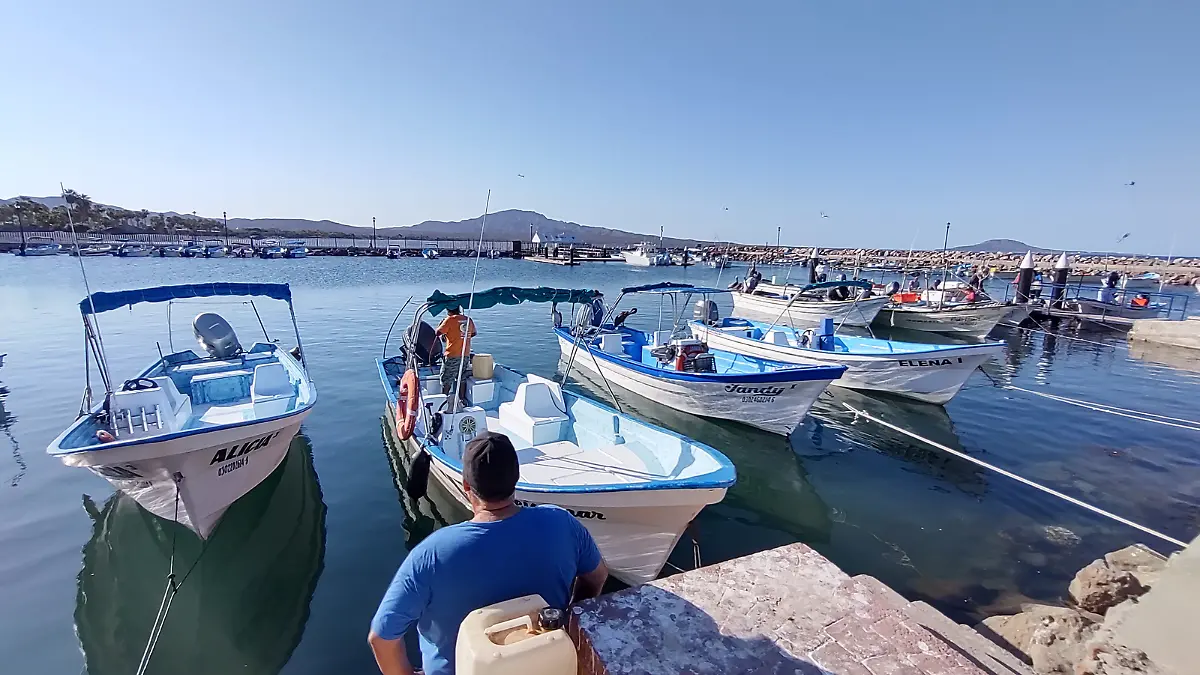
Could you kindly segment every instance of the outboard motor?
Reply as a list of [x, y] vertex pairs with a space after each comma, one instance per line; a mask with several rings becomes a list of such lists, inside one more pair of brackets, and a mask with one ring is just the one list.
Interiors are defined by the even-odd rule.
[[703, 299], [696, 302], [693, 312], [693, 319], [708, 324], [716, 324], [719, 320], [719, 311], [715, 302], [709, 299]]
[[899, 281], [892, 281], [887, 288], [886, 295], [890, 296], [899, 293], [901, 288]]
[[421, 321], [415, 326], [410, 328], [407, 342], [413, 346], [414, 355], [420, 366], [434, 366], [442, 360], [442, 345], [436, 334], [435, 330], [425, 321]]
[[199, 343], [211, 357], [219, 359], [229, 359], [240, 355], [243, 350], [232, 327], [224, 318], [214, 313], [205, 312], [198, 315], [193, 322], [194, 335]]

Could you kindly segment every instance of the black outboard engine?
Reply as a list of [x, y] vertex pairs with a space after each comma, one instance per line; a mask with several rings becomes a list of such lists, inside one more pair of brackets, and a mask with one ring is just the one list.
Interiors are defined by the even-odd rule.
[[890, 296], [899, 293], [901, 288], [899, 281], [892, 281], [887, 288], [886, 295]]
[[243, 351], [234, 331], [228, 322], [222, 317], [214, 313], [205, 312], [198, 315], [193, 322], [194, 335], [199, 343], [211, 357], [219, 359], [229, 359], [240, 355]]
[[693, 319], [708, 324], [714, 324], [719, 321], [719, 312], [716, 303], [709, 299], [703, 299], [696, 302], [693, 312]]
[[406, 342], [412, 346], [418, 365], [430, 367], [438, 364], [442, 359], [443, 346], [434, 329], [423, 320], [414, 326], [410, 327]]

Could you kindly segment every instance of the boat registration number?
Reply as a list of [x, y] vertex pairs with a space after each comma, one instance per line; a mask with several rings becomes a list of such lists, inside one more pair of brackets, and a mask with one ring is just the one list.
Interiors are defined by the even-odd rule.
[[[560, 507], [567, 511], [572, 515], [581, 520], [593, 519], [598, 520], [606, 520], [605, 514], [597, 511], [572, 509], [567, 507]], [[540, 505], [536, 503], [517, 499], [513, 502], [522, 507], [533, 507]]]

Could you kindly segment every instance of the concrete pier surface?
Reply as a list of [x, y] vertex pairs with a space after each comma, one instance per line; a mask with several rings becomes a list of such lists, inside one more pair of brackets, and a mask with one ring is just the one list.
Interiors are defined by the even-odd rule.
[[1200, 317], [1191, 317], [1183, 321], [1174, 321], [1155, 319], [1135, 320], [1128, 336], [1131, 341], [1144, 341], [1163, 345], [1200, 350]]
[[924, 602], [910, 602], [871, 576], [851, 576], [804, 544], [793, 544], [658, 580], [582, 603], [572, 609], [568, 629], [578, 649], [581, 675], [643, 674], [648, 675], [778, 673], [857, 675], [1030, 675], [1033, 671], [1015, 656], [965, 626], [957, 624]]

